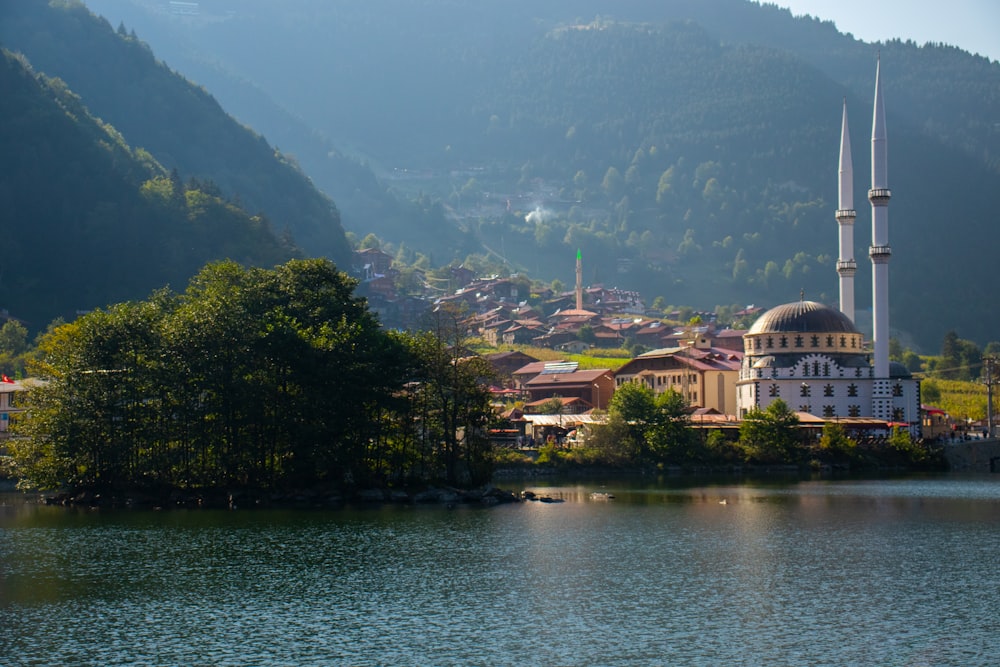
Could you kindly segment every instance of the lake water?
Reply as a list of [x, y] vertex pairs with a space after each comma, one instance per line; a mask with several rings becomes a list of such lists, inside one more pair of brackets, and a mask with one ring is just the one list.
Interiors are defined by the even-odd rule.
[[[562, 503], [527, 502], [490, 508], [394, 507], [325, 510], [185, 511], [97, 511], [26, 505], [17, 496], [0, 496], [0, 665], [1000, 665], [1000, 475], [869, 481], [821, 481], [753, 483], [614, 482], [556, 485], [507, 483], [508, 488], [529, 488], [565, 499]], [[591, 500], [593, 490], [611, 491], [615, 500]]]

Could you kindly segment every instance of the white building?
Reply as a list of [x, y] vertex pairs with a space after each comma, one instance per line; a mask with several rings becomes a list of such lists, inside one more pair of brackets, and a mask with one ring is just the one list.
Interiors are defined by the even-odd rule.
[[744, 337], [745, 353], [737, 389], [737, 401], [741, 418], [752, 408], [764, 409], [775, 400], [782, 399], [791, 409], [828, 419], [867, 417], [908, 424], [915, 434], [919, 428], [919, 384], [901, 364], [891, 363], [887, 383], [891, 404], [889, 416], [873, 415], [876, 382], [870, 352], [865, 346], [864, 336], [844, 313], [813, 301], [799, 301], [772, 308], [758, 319]]
[[838, 263], [841, 311], [809, 300], [785, 304], [764, 312], [744, 337], [744, 357], [737, 389], [737, 403], [740, 417], [752, 409], [762, 409], [781, 398], [791, 409], [825, 418], [869, 418], [907, 425], [913, 434], [920, 434], [919, 384], [902, 365], [888, 362], [888, 263], [892, 252], [888, 243], [888, 206], [891, 194], [887, 184], [887, 139], [879, 67], [877, 71], [872, 134], [872, 186], [868, 196], [872, 206], [872, 242], [869, 253], [873, 266], [872, 286], [874, 318], [874, 336], [870, 347], [854, 323], [854, 287], [853, 228], [854, 220], [851, 159], [845, 106], [842, 125], [839, 173], [839, 196], [837, 218], [840, 231], [840, 259]]

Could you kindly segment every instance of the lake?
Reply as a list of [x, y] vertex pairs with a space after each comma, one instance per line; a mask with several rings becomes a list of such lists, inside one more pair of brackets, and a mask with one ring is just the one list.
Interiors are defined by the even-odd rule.
[[[1000, 476], [943, 475], [889, 480], [714, 482], [628, 480], [579, 483], [504, 482], [508, 489], [528, 488], [565, 502], [526, 502], [489, 508], [381, 507], [320, 510], [86, 510], [25, 504], [17, 494], [0, 495], [0, 665], [977, 665], [1000, 663]], [[592, 491], [611, 492], [614, 500], [594, 500]]]

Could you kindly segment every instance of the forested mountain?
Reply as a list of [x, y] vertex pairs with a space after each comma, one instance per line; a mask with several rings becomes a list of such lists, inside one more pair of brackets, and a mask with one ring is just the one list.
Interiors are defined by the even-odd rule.
[[252, 217], [222, 197], [214, 183], [194, 180], [182, 183], [176, 172], [170, 174], [146, 150], [130, 148], [116, 129], [92, 117], [76, 94], [61, 80], [34, 73], [24, 59], [0, 49], [0, 205], [0, 231], [3, 241], [3, 258], [0, 264], [0, 306], [38, 331], [56, 317], [73, 318], [78, 310], [87, 310], [120, 301], [142, 298], [163, 285], [182, 286], [207, 260], [229, 258], [249, 264], [271, 266], [297, 254], [294, 248], [280, 243], [262, 217]]
[[[943, 45], [865, 44], [826, 23], [744, 0], [376, 0], [372, 2], [200, 0], [195, 14], [176, 13], [162, 0], [87, 0], [88, 6], [135, 31], [159, 55], [212, 91], [227, 90], [227, 108], [268, 137], [284, 136], [316, 182], [350, 207], [350, 229], [422, 251], [440, 264], [474, 251], [537, 278], [571, 280], [576, 247], [584, 250], [585, 280], [641, 289], [646, 298], [699, 307], [749, 302], [771, 305], [806, 295], [830, 303], [836, 301], [836, 183], [841, 100], [847, 97], [855, 155], [857, 302], [860, 310], [869, 305], [868, 147], [876, 55], [880, 53], [889, 126], [889, 160], [892, 323], [906, 339], [933, 351], [950, 328], [982, 344], [1000, 329], [988, 252], [1000, 234], [990, 222], [1000, 202], [1000, 64]], [[418, 200], [418, 212], [383, 197], [386, 189]], [[379, 182], [343, 156], [361, 158], [379, 176]], [[441, 224], [442, 204], [452, 224]]]
[[0, 9], [0, 45], [24, 54], [36, 70], [65, 81], [94, 115], [114, 126], [129, 144], [149, 151], [165, 168], [178, 170], [182, 177], [213, 181], [225, 196], [233, 199], [248, 211], [265, 216], [276, 233], [287, 234], [307, 253], [325, 255], [346, 268], [350, 252], [333, 202], [317, 190], [299, 169], [269, 145], [264, 138], [233, 120], [209, 93], [158, 62], [146, 44], [123, 31], [116, 32], [79, 2], [30, 2], [5, 3]]

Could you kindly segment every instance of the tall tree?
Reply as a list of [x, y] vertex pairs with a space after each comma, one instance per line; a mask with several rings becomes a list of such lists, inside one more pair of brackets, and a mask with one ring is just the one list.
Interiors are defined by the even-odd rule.
[[798, 444], [798, 418], [783, 400], [777, 398], [763, 410], [753, 409], [744, 416], [741, 426], [739, 442], [748, 460], [758, 463], [790, 463], [795, 461]]

